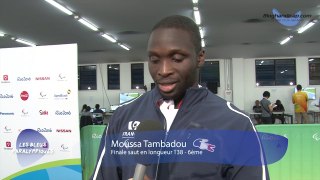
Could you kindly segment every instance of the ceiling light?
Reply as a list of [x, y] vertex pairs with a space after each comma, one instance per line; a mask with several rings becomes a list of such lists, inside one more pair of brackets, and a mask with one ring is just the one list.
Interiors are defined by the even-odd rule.
[[261, 85], [257, 82], [256, 85], [257, 86]]
[[17, 38], [17, 39], [14, 40], [16, 41], [23, 44], [31, 46], [33, 46], [33, 47], [37, 45], [35, 44], [22, 39]]
[[199, 30], [201, 38], [202, 40], [204, 37], [204, 32], [202, 27], [199, 27]]
[[117, 44], [122, 47], [124, 49], [129, 51], [130, 49], [130, 48], [123, 44], [119, 43]]
[[201, 45], [204, 49], [205, 46], [205, 42], [204, 39], [201, 39]]
[[290, 36], [286, 38], [280, 42], [280, 45], [282, 45], [286, 43], [291, 39], [294, 37], [292, 36]]
[[311, 59], [307, 60], [310, 62], [314, 60], [313, 58]]
[[71, 15], [74, 13], [60, 4], [53, 0], [44, 0], [46, 1], [58, 9], [65, 13], [69, 15]]
[[311, 27], [316, 23], [316, 20], [309, 22], [308, 24], [302, 27], [298, 30], [298, 33], [302, 33]]
[[197, 4], [198, 2], [198, 0], [192, 0], [193, 4]]
[[98, 31], [98, 29], [95, 25], [83, 18], [79, 18], [78, 21], [81, 23], [94, 31]]
[[201, 24], [201, 19], [199, 10], [194, 10], [194, 16], [196, 24], [199, 25]]
[[114, 43], [117, 41], [116, 39], [111, 36], [107, 34], [101, 34], [101, 36]]
[[2, 32], [0, 32], [0, 36], [3, 37], [5, 34]]

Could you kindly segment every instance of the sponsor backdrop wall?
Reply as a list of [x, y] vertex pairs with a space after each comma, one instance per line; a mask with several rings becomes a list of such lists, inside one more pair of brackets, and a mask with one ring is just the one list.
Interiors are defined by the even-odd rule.
[[79, 120], [78, 109], [77, 70], [77, 46], [74, 44], [64, 45], [14, 48], [6, 49], [0, 49], [0, 155], [1, 159], [0, 164], [0, 179], [81, 179]]

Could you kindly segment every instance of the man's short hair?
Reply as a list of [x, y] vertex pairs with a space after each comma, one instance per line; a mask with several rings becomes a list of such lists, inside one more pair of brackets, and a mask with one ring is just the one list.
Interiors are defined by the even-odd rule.
[[296, 88], [298, 89], [296, 90], [302, 90], [302, 87], [299, 83]]
[[99, 109], [100, 107], [99, 103], [98, 105], [97, 103], [95, 106], [96, 109]]
[[269, 99], [270, 96], [270, 92], [268, 91], [264, 91], [263, 96], [264, 97], [268, 97]]
[[160, 21], [152, 28], [152, 32], [157, 29], [164, 28], [172, 28], [181, 29], [187, 31], [191, 36], [192, 42], [195, 48], [196, 53], [199, 53], [202, 48], [201, 45], [201, 38], [198, 26], [196, 24], [193, 20], [187, 17], [179, 15], [175, 15], [164, 18]]

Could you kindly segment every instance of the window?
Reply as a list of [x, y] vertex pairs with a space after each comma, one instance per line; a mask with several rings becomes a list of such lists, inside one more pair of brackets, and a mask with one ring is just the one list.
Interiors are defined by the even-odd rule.
[[272, 86], [291, 85], [295, 85], [296, 83], [296, 72], [295, 59], [280, 59], [272, 60], [274, 59], [269, 59], [267, 60], [256, 60], [255, 62], [256, 78], [256, 85], [259, 86]]
[[144, 86], [144, 64], [142, 63], [137, 63], [135, 64], [131, 64], [131, 88], [134, 89], [142, 89]]
[[88, 66], [79, 66], [78, 69], [78, 89], [81, 90], [97, 90], [96, 72], [96, 66], [94, 65], [90, 65]]
[[112, 90], [115, 89], [120, 89], [120, 65], [118, 64], [113, 64], [111, 65], [107, 65], [108, 84], [108, 89]]
[[309, 84], [312, 85], [320, 85], [320, 58], [310, 58], [308, 59], [309, 63]]
[[217, 89], [220, 85], [220, 76], [219, 65], [219, 61], [205, 61], [204, 65], [203, 66], [200, 70], [200, 74], [199, 79], [201, 85], [205, 86], [214, 93], [217, 93]]

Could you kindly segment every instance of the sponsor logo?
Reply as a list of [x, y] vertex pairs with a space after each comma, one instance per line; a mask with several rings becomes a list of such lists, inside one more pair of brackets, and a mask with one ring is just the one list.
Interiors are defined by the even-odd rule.
[[52, 129], [50, 128], [37, 128], [37, 131], [40, 132], [52, 132]]
[[67, 115], [71, 115], [71, 111], [64, 111], [66, 110], [61, 111], [57, 110], [55, 113], [55, 115], [63, 115], [61, 116]]
[[27, 91], [22, 91], [20, 95], [21, 99], [24, 101], [26, 101], [29, 97], [29, 95]]
[[12, 133], [12, 129], [7, 126], [5, 126], [4, 129], [4, 133]]
[[3, 75], [3, 77], [1, 83], [10, 83], [9, 78], [9, 76], [7, 75]]
[[8, 81], [9, 79], [8, 75], [3, 75], [3, 81]]
[[30, 113], [25, 109], [22, 109], [21, 114], [22, 112], [21, 116], [25, 117], [30, 115], [27, 115]]
[[0, 98], [5, 99], [13, 98], [13, 94], [0, 94]]
[[54, 98], [56, 99], [60, 99], [65, 100], [69, 98], [67, 97], [71, 94], [71, 90], [69, 89], [64, 93], [62, 93], [54, 94]]
[[4, 116], [9, 115], [14, 115], [14, 113], [12, 112], [0, 112], [0, 115], [6, 115]]
[[31, 81], [31, 77], [17, 77], [17, 81], [22, 81], [26, 82], [27, 81]]
[[60, 151], [65, 152], [70, 152], [69, 147], [67, 145], [63, 144], [61, 144], [60, 149]]
[[206, 150], [210, 152], [214, 152], [214, 150], [216, 146], [207, 142], [210, 140], [207, 139], [199, 138], [197, 139], [193, 142], [193, 146], [198, 148], [202, 150]]
[[62, 73], [60, 73], [57, 78], [58, 81], [67, 81], [67, 77]]
[[73, 131], [70, 129], [56, 129], [56, 132], [61, 133], [70, 133]]
[[50, 80], [50, 77], [35, 77], [35, 80], [43, 80], [41, 81], [46, 80]]
[[92, 139], [101, 139], [102, 138], [102, 134], [98, 134], [94, 133], [92, 135]]
[[48, 111], [44, 110], [39, 110], [40, 115], [48, 115]]
[[320, 139], [320, 134], [319, 133], [315, 133], [314, 135], [313, 133], [313, 137], [312, 135], [313, 139], [315, 139], [317, 141], [319, 141]]
[[43, 91], [42, 91], [38, 94], [40, 95], [39, 98], [40, 99], [48, 99], [47, 93]]
[[134, 130], [135, 131], [136, 130], [140, 123], [140, 121], [129, 121], [128, 126], [128, 130], [130, 131], [126, 131], [122, 132], [122, 138], [134, 138], [135, 134]]
[[12, 145], [11, 141], [6, 141], [5, 144], [4, 150], [12, 150], [13, 148], [12, 149]]
[[139, 121], [129, 121], [128, 126], [128, 130], [136, 130], [140, 123]]
[[9, 141], [6, 142], [6, 147], [9, 148], [11, 147], [11, 142]]

